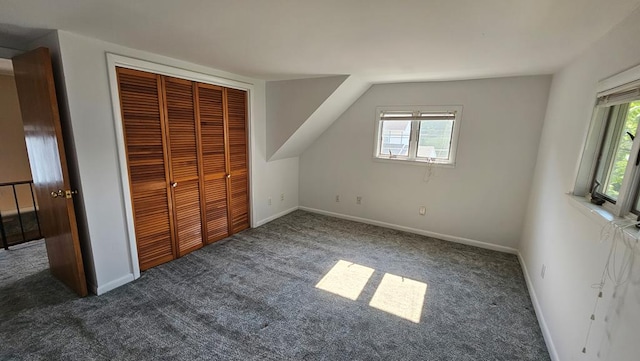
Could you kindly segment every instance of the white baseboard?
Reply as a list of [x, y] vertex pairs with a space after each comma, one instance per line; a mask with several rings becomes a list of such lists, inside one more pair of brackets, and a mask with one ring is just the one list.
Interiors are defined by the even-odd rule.
[[456, 236], [447, 235], [420, 229], [403, 226], [385, 222], [364, 218], [312, 208], [300, 206], [298, 208], [305, 211], [353, 221], [374, 225], [407, 232], [426, 236], [439, 239], [453, 242], [501, 252], [513, 254], [518, 254], [518, 251], [514, 248], [498, 245]]
[[292, 212], [299, 209], [299, 208], [300, 207], [296, 206], [291, 208], [273, 215], [269, 217], [259, 221], [257, 221], [253, 227], [254, 228], [261, 226], [274, 220]]
[[522, 268], [527, 286], [534, 308], [537, 319], [543, 334], [544, 339], [552, 361], [560, 361], [559, 357], [546, 322], [534, 288], [529, 274], [525, 263], [524, 259], [519, 251], [517, 254]]
[[132, 273], [125, 276], [115, 280], [108, 282], [107, 283], [97, 287], [92, 284], [90, 286], [95, 294], [99, 296], [107, 292], [125, 284], [133, 281], [134, 277], [133, 273]]

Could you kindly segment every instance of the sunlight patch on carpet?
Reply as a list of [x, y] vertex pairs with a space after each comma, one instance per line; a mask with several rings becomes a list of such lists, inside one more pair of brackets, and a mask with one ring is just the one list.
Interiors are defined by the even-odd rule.
[[428, 284], [387, 273], [386, 273], [371, 300], [369, 304], [370, 306], [416, 323], [420, 323], [424, 300]]
[[325, 276], [317, 283], [315, 287], [334, 294], [353, 300], [357, 299], [371, 276], [374, 272], [374, 269], [343, 260], [339, 260]]

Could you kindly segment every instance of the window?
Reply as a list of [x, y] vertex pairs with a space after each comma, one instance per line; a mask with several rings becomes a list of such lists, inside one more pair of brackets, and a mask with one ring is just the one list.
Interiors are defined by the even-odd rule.
[[624, 216], [630, 212], [640, 215], [640, 153], [640, 120], [640, 80], [631, 82], [627, 80], [623, 85], [599, 92], [593, 118], [579, 171], [574, 194], [579, 195], [590, 195], [592, 203], [602, 204], [618, 216]]
[[631, 154], [633, 143], [638, 127], [638, 116], [640, 113], [640, 101], [631, 102], [612, 106], [606, 108], [607, 118], [607, 123], [599, 159], [592, 185], [592, 189], [596, 195], [606, 199], [613, 203], [617, 202]]
[[457, 139], [460, 123], [462, 107], [458, 106], [440, 107], [424, 106], [420, 107], [379, 107], [376, 111], [376, 132], [374, 158], [402, 161], [423, 162], [454, 165]]

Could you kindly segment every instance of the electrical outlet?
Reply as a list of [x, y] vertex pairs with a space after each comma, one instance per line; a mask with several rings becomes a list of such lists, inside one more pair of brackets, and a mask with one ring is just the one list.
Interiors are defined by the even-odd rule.
[[272, 204], [272, 198], [270, 197], [268, 197], [268, 205], [271, 206]]
[[541, 278], [544, 279], [546, 271], [546, 266], [547, 265], [543, 264], [541, 270]]
[[356, 199], [356, 204], [360, 205], [362, 202], [362, 196], [357, 196]]
[[424, 206], [420, 206], [419, 210], [419, 214], [423, 216], [426, 214], [426, 207]]
[[336, 195], [335, 200], [335, 202], [340, 202], [340, 196], [338, 195]]
[[285, 194], [283, 193], [281, 193], [280, 197], [280, 201], [284, 201], [285, 197]]

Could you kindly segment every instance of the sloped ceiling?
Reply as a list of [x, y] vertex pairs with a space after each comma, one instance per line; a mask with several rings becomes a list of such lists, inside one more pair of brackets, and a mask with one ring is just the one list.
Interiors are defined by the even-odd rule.
[[347, 75], [283, 81], [270, 81], [266, 83], [267, 147], [267, 155], [270, 159], [296, 131], [334, 92], [348, 77]]
[[441, 1], [407, 0], [392, 1], [386, 0], [238, 0], [180, 0], [34, 0], [24, 1], [0, 0], [0, 23], [32, 28], [59, 29], [247, 76], [268, 80], [307, 78], [320, 75], [351, 74], [384, 81], [408, 81], [550, 73], [579, 54], [637, 7], [640, 0], [453, 0]]
[[[308, 92], [307, 103], [299, 109], [275, 109], [273, 101], [268, 119], [268, 152], [270, 160], [297, 156], [367, 89], [370, 83], [463, 79], [552, 73], [582, 52], [638, 7], [640, 0], [499, 0], [399, 1], [377, 0], [348, 1], [340, 0], [245, 0], [237, 1], [215, 0], [109, 0], [40, 0], [20, 1], [0, 0], [0, 46], [13, 48], [16, 37], [32, 36], [33, 32], [22, 33], [22, 29], [59, 29], [247, 76], [270, 81], [317, 78], [325, 80], [307, 81], [319, 87], [318, 93]], [[297, 88], [295, 84], [269, 85], [271, 96]], [[341, 83], [333, 74], [348, 74]], [[1, 38], [7, 33], [14, 38]]]
[[333, 76], [333, 77], [267, 82], [267, 155], [269, 160], [274, 160], [298, 156], [311, 144], [351, 105], [370, 87], [371, 83], [356, 76]]

